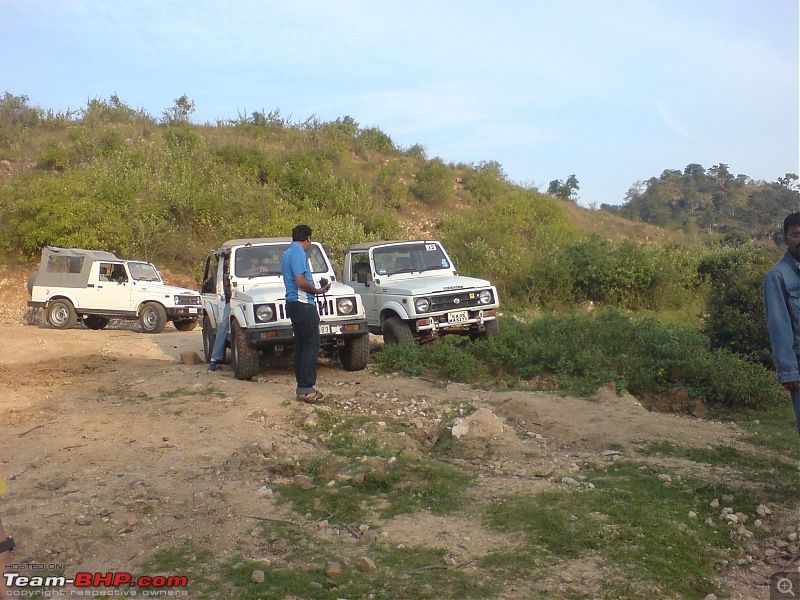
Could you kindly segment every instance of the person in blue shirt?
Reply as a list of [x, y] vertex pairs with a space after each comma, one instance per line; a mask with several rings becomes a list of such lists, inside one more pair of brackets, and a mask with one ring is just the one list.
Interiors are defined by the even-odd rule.
[[330, 288], [330, 282], [319, 288], [315, 284], [307, 253], [311, 245], [312, 228], [307, 225], [297, 225], [292, 231], [292, 243], [281, 258], [281, 267], [286, 293], [286, 302], [287, 312], [292, 324], [294, 339], [294, 355], [296, 382], [296, 395], [298, 400], [314, 404], [322, 402], [324, 395], [316, 390], [316, 365], [320, 350], [319, 317], [314, 295], [326, 293]]
[[780, 383], [790, 392], [796, 418], [798, 433], [800, 435], [800, 371], [798, 367], [798, 355], [800, 355], [800, 212], [795, 212], [785, 217], [783, 242], [787, 247], [786, 253], [770, 270], [765, 277], [763, 289], [768, 330], [776, 372]]

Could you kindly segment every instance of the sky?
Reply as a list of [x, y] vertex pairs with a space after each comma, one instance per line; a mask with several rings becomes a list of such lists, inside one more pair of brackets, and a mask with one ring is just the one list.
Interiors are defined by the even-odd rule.
[[798, 0], [230, 0], [0, 0], [0, 92], [27, 96], [31, 105], [62, 112], [85, 108], [89, 99], [109, 99], [114, 93], [129, 106], [159, 118], [185, 93], [195, 104], [193, 123], [215, 123], [274, 109], [299, 124], [314, 116], [324, 122], [350, 115], [361, 127], [377, 127], [404, 149], [419, 143], [429, 158], [438, 157], [449, 163], [499, 162], [510, 181], [545, 191], [550, 181], [577, 175], [580, 205], [622, 204], [631, 185], [696, 162], [707, 168], [724, 162], [732, 173], [772, 182], [788, 172], [800, 174], [800, 21]]

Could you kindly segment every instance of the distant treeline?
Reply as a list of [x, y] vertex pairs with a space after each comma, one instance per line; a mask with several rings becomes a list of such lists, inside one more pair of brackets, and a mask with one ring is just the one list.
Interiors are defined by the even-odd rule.
[[627, 194], [625, 203], [618, 207], [603, 205], [602, 209], [624, 217], [691, 233], [700, 231], [721, 233], [731, 239], [745, 241], [749, 238], [760, 240], [772, 238], [781, 230], [783, 217], [800, 209], [800, 188], [797, 174], [789, 173], [774, 182], [755, 181], [743, 174], [733, 175], [727, 165], [721, 163], [706, 170], [700, 164], [688, 164], [684, 170], [665, 170], [658, 178], [654, 177], [633, 186]]

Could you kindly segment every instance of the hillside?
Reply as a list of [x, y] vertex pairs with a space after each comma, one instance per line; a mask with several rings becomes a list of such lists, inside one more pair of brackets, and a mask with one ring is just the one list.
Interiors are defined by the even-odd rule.
[[[420, 146], [398, 147], [387, 134], [374, 127], [364, 128], [348, 116], [326, 123], [313, 118], [297, 124], [277, 112], [246, 115], [211, 125], [191, 125], [191, 101], [181, 97], [161, 121], [129, 107], [117, 97], [90, 100], [77, 114], [64, 115], [29, 106], [26, 98], [7, 94], [0, 102], [0, 257], [14, 261], [35, 261], [44, 245], [105, 249], [129, 258], [147, 259], [171, 271], [197, 277], [208, 250], [231, 238], [284, 235], [298, 222], [308, 222], [338, 257], [349, 244], [382, 239], [436, 237], [444, 241], [463, 273], [492, 279], [509, 305], [552, 309], [587, 302], [612, 303], [633, 309], [685, 309], [701, 305], [704, 279], [697, 266], [721, 247], [747, 244], [747, 237], [714, 234], [700, 226], [659, 227], [621, 209], [589, 210], [551, 195], [510, 182], [499, 163], [446, 164]], [[738, 205], [726, 213], [728, 219], [751, 214]], [[759, 242], [775, 251], [774, 244], [762, 235]], [[667, 182], [684, 182], [683, 175], [670, 175]], [[750, 190], [755, 183], [745, 182], [739, 187]], [[739, 203], [755, 195], [739, 195]]]

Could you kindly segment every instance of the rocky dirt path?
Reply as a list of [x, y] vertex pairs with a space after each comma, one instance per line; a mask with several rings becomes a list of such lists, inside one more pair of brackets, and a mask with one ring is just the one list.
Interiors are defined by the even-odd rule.
[[[65, 565], [66, 573], [130, 569], [159, 550], [190, 540], [212, 545], [221, 557], [237, 555], [258, 560], [269, 550], [253, 530], [261, 518], [292, 521], [298, 516], [276, 500], [270, 486], [291, 482], [302, 459], [320, 454], [313, 407], [293, 401], [293, 373], [290, 361], [281, 359], [266, 367], [254, 382], [237, 381], [228, 366], [208, 374], [204, 364], [181, 364], [181, 353], [202, 351], [200, 330], [181, 334], [170, 327], [160, 335], [145, 335], [127, 328], [92, 331], [80, 327], [67, 331], [19, 324], [19, 306], [12, 306], [0, 326], [5, 351], [0, 358], [0, 467], [10, 491], [0, 502], [0, 517], [18, 540], [17, 561]], [[408, 428], [408, 451], [426, 453], [444, 429], [456, 424], [444, 416], [454, 403], [464, 402], [478, 410], [457, 428], [460, 459], [480, 471], [480, 493], [489, 498], [516, 491], [530, 492], [562, 484], [563, 476], [574, 480], [585, 462], [607, 462], [630, 453], [641, 443], [678, 440], [689, 447], [740, 444], [741, 433], [735, 426], [683, 416], [647, 412], [633, 397], [604, 391], [591, 400], [538, 392], [488, 391], [377, 372], [372, 365], [363, 372], [345, 373], [336, 363], [321, 360], [318, 382], [330, 405], [352, 415], [362, 415], [378, 423], [401, 423]], [[373, 533], [392, 543], [444, 547], [456, 561], [468, 561], [505, 547], [503, 536], [463, 517], [443, 517], [425, 513], [388, 519]], [[739, 597], [761, 597], [769, 567], [734, 581]], [[319, 535], [338, 536], [342, 531], [321, 528]]]

